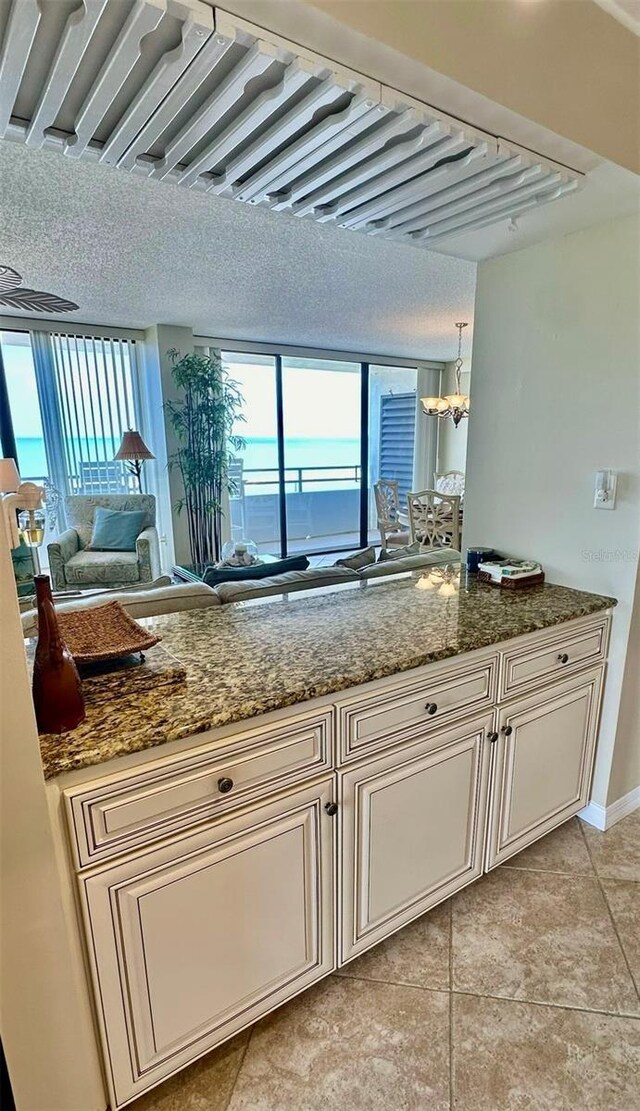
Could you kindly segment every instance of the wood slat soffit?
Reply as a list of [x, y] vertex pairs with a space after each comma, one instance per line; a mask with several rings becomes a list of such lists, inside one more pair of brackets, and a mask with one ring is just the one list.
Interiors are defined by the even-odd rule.
[[447, 116], [415, 100], [195, 0], [0, 0], [0, 136], [36, 147], [59, 148], [68, 158], [87, 158], [134, 173], [292, 215], [424, 247], [436, 247], [459, 234], [516, 216], [577, 189], [581, 175]]

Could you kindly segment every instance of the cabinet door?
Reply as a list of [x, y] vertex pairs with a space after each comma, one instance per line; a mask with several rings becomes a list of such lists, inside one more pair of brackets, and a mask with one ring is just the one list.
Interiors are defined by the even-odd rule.
[[554, 684], [504, 706], [500, 709], [491, 789], [490, 818], [486, 867], [492, 868], [536, 840], [579, 811], [588, 801], [599, 713], [603, 668], [599, 666], [570, 680]]
[[334, 799], [333, 776], [311, 788], [293, 792], [268, 805], [254, 807], [200, 831], [80, 878], [95, 991], [113, 1105], [119, 1107], [334, 969], [334, 819], [323, 808]]
[[345, 771], [341, 776], [343, 846], [342, 879], [343, 910], [341, 964], [359, 954], [482, 874], [490, 747], [485, 735], [492, 729], [492, 714], [486, 713], [467, 722]]

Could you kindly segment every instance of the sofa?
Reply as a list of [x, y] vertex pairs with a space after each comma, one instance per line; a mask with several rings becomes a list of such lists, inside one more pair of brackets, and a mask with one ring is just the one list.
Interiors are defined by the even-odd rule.
[[[53, 589], [60, 591], [71, 589], [117, 588], [154, 581], [160, 574], [160, 553], [156, 522], [156, 503], [154, 495], [142, 494], [122, 495], [69, 495], [64, 500], [65, 514], [69, 528], [48, 545], [49, 565]], [[96, 507], [129, 512], [138, 510], [144, 513], [143, 530], [137, 538], [135, 551], [89, 551]]]
[[[171, 584], [168, 575], [149, 584], [147, 589], [137, 586], [114, 591], [101, 591], [92, 595], [80, 594], [74, 598], [56, 601], [56, 610], [61, 613], [99, 606], [117, 599], [134, 619], [138, 619], [187, 610], [219, 606], [242, 601], [258, 600], [276, 595], [346, 585], [416, 572], [432, 565], [459, 561], [461, 553], [447, 549], [436, 549], [428, 552], [366, 564], [358, 569], [337, 565], [290, 572], [259, 579], [222, 583], [213, 588], [203, 583]], [[37, 635], [37, 610], [32, 608], [22, 613], [23, 636], [28, 637]]]

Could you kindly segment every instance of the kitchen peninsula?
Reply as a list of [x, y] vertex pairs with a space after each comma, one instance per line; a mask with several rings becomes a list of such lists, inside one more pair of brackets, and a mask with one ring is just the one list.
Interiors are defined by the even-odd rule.
[[588, 802], [613, 600], [549, 584], [513, 593], [479, 583], [452, 568], [446, 590], [418, 575], [154, 618], [149, 624], [187, 671], [184, 683], [128, 694], [123, 678], [114, 679], [114, 698], [87, 704], [87, 720], [69, 735], [41, 737], [42, 758], [71, 911], [76, 891], [112, 1108], [123, 1105], [432, 907], [576, 813]]

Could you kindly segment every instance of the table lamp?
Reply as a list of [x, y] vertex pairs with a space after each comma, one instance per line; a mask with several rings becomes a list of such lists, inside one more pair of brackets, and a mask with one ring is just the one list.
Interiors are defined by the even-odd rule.
[[0, 458], [0, 493], [16, 493], [21, 483], [20, 477], [16, 463], [12, 457]]

